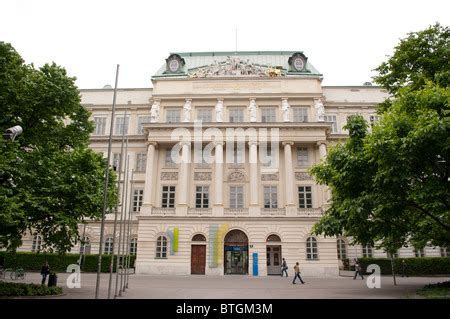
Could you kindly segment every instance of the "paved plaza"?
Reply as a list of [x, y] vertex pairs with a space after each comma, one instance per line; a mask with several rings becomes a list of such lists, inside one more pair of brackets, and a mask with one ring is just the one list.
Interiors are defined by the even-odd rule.
[[[381, 289], [369, 289], [366, 285], [366, 280], [359, 279], [355, 280], [351, 277], [313, 278], [303, 278], [306, 284], [292, 284], [292, 276], [287, 278], [275, 276], [263, 277], [255, 277], [238, 275], [218, 276], [178, 276], [130, 275], [129, 289], [118, 298], [171, 299], [201, 299], [205, 298], [218, 299], [248, 299], [252, 298], [271, 299], [294, 299], [337, 298], [341, 299], [406, 298], [419, 298], [414, 292], [428, 283], [435, 283], [450, 280], [450, 277], [419, 277], [397, 278], [398, 285], [394, 287], [392, 277], [381, 277]], [[69, 274], [61, 273], [58, 277], [58, 285], [64, 288], [64, 295], [53, 298], [84, 299], [93, 299], [95, 293], [96, 273], [81, 273], [81, 288], [70, 289], [66, 287], [66, 279]], [[101, 274], [101, 298], [107, 298], [109, 274]], [[27, 273], [26, 279], [18, 282], [40, 283], [40, 275], [36, 273]]]

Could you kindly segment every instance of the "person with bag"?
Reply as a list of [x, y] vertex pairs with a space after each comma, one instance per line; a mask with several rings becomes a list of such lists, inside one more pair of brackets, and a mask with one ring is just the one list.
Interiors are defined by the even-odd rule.
[[286, 276], [287, 278], [288, 276], [287, 270], [288, 268], [285, 258], [282, 258], [281, 274], [281, 276], [282, 278], [285, 272]]
[[44, 285], [47, 277], [50, 272], [48, 261], [45, 261], [44, 265], [41, 268], [41, 272], [40, 272], [42, 276], [42, 280], [41, 284]]
[[300, 281], [303, 285], [305, 283], [302, 279], [300, 275], [300, 271], [299, 264], [297, 261], [296, 264], [294, 267], [295, 276], [294, 277], [293, 284], [297, 284], [295, 282], [296, 278], [299, 278]]

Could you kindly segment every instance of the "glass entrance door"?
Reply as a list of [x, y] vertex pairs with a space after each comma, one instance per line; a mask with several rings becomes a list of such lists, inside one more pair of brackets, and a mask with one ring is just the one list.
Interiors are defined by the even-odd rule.
[[229, 246], [225, 248], [225, 274], [248, 274], [248, 250], [241, 246]]

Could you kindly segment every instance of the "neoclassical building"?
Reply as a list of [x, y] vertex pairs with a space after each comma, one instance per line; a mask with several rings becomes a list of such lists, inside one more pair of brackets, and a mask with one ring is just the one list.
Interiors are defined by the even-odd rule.
[[[150, 274], [196, 274], [217, 275], [236, 274], [263, 275], [280, 274], [281, 259], [285, 258], [290, 266], [299, 261], [304, 276], [329, 276], [338, 274], [342, 259], [366, 256], [386, 257], [386, 253], [369, 246], [351, 246], [347, 238], [326, 238], [311, 234], [311, 229], [321, 216], [331, 196], [326, 188], [316, 184], [307, 169], [327, 156], [327, 146], [344, 141], [348, 134], [343, 128], [349, 115], [360, 113], [370, 123], [377, 121], [376, 106], [389, 95], [377, 86], [322, 86], [323, 75], [314, 67], [302, 52], [271, 51], [267, 52], [208, 52], [171, 54], [152, 78], [153, 88], [118, 89], [112, 150], [113, 166], [119, 167], [122, 134], [124, 130], [128, 141], [128, 151], [121, 161], [129, 160], [127, 173], [123, 166], [121, 190], [127, 196], [123, 206], [132, 216], [131, 239], [127, 245], [132, 253], [137, 253], [136, 272]], [[111, 120], [112, 88], [81, 90], [83, 105], [92, 112], [95, 129], [89, 146], [106, 157]], [[84, 252], [98, 253], [100, 223], [93, 222], [79, 228], [87, 242]], [[404, 247], [398, 252], [403, 257], [447, 255], [447, 250], [428, 246], [424, 251]], [[113, 215], [109, 214], [106, 219], [104, 253], [113, 251]], [[38, 235], [28, 238], [21, 250], [38, 250], [40, 243]]]

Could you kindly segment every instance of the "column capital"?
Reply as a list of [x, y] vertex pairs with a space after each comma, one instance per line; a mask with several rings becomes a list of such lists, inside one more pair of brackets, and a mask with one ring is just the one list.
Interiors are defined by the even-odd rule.
[[224, 99], [223, 97], [219, 97], [218, 96], [217, 101], [222, 101], [223, 103]]
[[290, 141], [285, 141], [283, 142], [282, 143], [283, 146], [289, 145], [292, 146], [294, 145], [294, 142]]
[[151, 145], [153, 145], [155, 148], [158, 147], [158, 143], [153, 141], [147, 141], [146, 144], [147, 147]]
[[256, 141], [248, 141], [248, 145], [250, 146], [254, 145], [258, 146], [260, 144]]
[[192, 142], [190, 141], [180, 141], [179, 143], [182, 147], [185, 146], [191, 146]]
[[317, 141], [316, 145], [318, 146], [323, 145], [327, 146], [329, 143], [329, 141], [323, 140], [319, 141]]
[[225, 144], [225, 142], [223, 141], [214, 141], [213, 144], [215, 148], [216, 146], [220, 145], [224, 146]]

